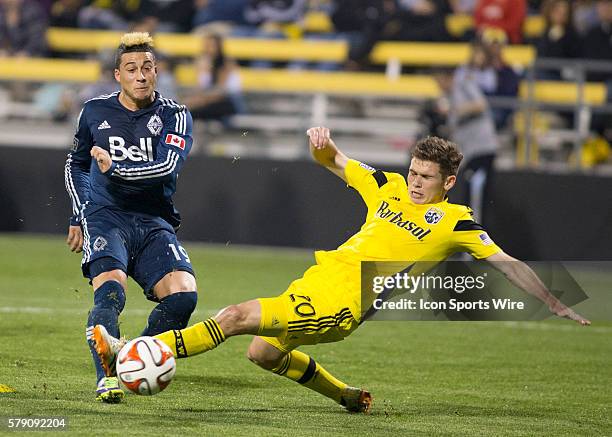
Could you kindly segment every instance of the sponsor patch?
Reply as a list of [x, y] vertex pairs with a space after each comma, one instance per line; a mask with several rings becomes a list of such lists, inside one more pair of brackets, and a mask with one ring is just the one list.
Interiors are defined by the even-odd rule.
[[93, 250], [97, 252], [100, 251], [104, 250], [107, 245], [107, 241], [105, 238], [98, 236], [95, 240], [93, 244]]
[[363, 168], [370, 171], [374, 172], [375, 170], [376, 169], [364, 163], [360, 163], [359, 165]]
[[163, 124], [160, 118], [157, 114], [154, 114], [150, 119], [147, 125], [148, 128], [151, 133], [156, 136], [160, 134], [163, 126]]
[[441, 220], [444, 215], [443, 211], [437, 208], [433, 207], [432, 207], [427, 210], [427, 211], [424, 216], [425, 220], [428, 224], [436, 224]]
[[171, 145], [175, 146], [183, 150], [185, 149], [185, 139], [177, 135], [171, 134], [167, 134], [165, 139], [165, 143]]
[[478, 235], [484, 245], [486, 246], [494, 244], [492, 240], [488, 235], [487, 233], [482, 233]]
[[71, 151], [75, 153], [78, 148], [79, 144], [79, 139], [76, 137], [74, 137], [72, 146]]

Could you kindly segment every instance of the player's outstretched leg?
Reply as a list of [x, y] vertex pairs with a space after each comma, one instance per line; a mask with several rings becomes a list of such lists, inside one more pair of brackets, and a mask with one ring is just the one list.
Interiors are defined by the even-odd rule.
[[372, 403], [372, 398], [369, 392], [359, 388], [351, 387], [336, 378], [311, 357], [297, 350], [287, 353], [279, 350], [259, 337], [255, 337], [250, 346], [247, 355], [250, 360], [261, 367], [274, 373], [292, 380], [333, 400], [343, 406], [350, 412], [357, 412], [368, 413]]

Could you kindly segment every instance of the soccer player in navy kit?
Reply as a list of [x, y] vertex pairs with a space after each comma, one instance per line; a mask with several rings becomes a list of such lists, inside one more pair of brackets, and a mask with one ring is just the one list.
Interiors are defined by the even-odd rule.
[[[65, 184], [72, 201], [73, 213], [70, 222], [67, 243], [72, 251], [83, 252], [82, 265], [83, 275], [90, 279], [94, 292], [94, 305], [89, 314], [87, 336], [91, 348], [91, 328], [99, 323], [115, 336], [119, 336], [118, 318], [124, 306], [128, 274], [142, 287], [147, 298], [158, 303], [151, 313], [142, 335], [155, 335], [168, 330], [185, 328], [197, 302], [196, 280], [188, 255], [174, 234], [180, 223], [180, 216], [174, 207], [171, 196], [175, 193], [177, 176], [192, 146], [192, 118], [186, 107], [164, 98], [156, 90], [156, 69], [151, 37], [145, 33], [130, 33], [123, 36], [116, 54], [115, 78], [120, 85], [120, 91], [88, 100], [80, 113], [72, 151], [68, 155], [65, 167]], [[92, 348], [92, 354], [97, 373], [96, 399], [110, 403], [120, 402], [123, 396], [116, 377], [105, 377], [98, 356]]]

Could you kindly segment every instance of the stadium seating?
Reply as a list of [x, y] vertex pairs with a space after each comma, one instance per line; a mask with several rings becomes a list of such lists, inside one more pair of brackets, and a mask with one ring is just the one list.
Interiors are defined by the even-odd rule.
[[[378, 96], [393, 96], [409, 98], [424, 98], [438, 96], [438, 88], [430, 75], [403, 75], [394, 80], [381, 73], [361, 73], [306, 71], [294, 71], [283, 69], [259, 69], [241, 68], [240, 72], [244, 91], [276, 93], [305, 93], [354, 94]], [[100, 64], [96, 61], [81, 61], [58, 59], [20, 58], [9, 58], [0, 63], [0, 80], [35, 81], [39, 82], [58, 81], [87, 83], [96, 81], [100, 74]], [[533, 91], [536, 98], [539, 102], [575, 104], [578, 97], [578, 86], [573, 83], [549, 81], [538, 81]], [[589, 83], [585, 85], [584, 102], [591, 105], [600, 105], [605, 103], [606, 92], [605, 85], [598, 83]], [[193, 65], [179, 65], [175, 71], [178, 83], [182, 86], [192, 86], [196, 84], [196, 75]], [[523, 83], [521, 87], [521, 98], [527, 98], [527, 86]]]
[[[298, 60], [322, 62], [345, 62], [348, 54], [348, 44], [344, 41], [331, 41], [298, 39], [273, 40], [240, 38], [229, 38], [224, 41], [224, 50], [229, 56], [239, 60], [253, 60], [264, 59], [272, 61], [285, 61]], [[455, 66], [466, 62], [469, 56], [469, 45], [465, 43], [381, 42], [376, 45], [370, 58], [375, 64], [384, 65], [393, 59], [406, 66], [441, 65]], [[47, 33], [50, 48], [58, 52], [93, 53], [100, 50], [115, 48], [121, 35], [119, 32], [82, 30], [58, 28], [50, 28]], [[193, 57], [202, 51], [202, 38], [192, 34], [181, 34], [159, 33], [156, 37], [156, 48], [170, 56]], [[520, 45], [505, 47], [504, 56], [510, 64], [524, 67], [530, 64], [536, 55], [533, 46]]]

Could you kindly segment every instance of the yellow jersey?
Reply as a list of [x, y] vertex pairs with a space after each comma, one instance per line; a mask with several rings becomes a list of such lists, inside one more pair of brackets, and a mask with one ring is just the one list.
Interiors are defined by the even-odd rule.
[[488, 235], [482, 226], [473, 221], [470, 208], [445, 201], [433, 204], [415, 204], [410, 200], [406, 178], [400, 174], [380, 171], [354, 160], [349, 160], [344, 172], [348, 184], [359, 192], [367, 207], [367, 216], [360, 230], [334, 251], [315, 251], [316, 265], [306, 272], [303, 278], [295, 282], [303, 289], [316, 289], [328, 296], [330, 300], [340, 301], [349, 306], [354, 317], [359, 321], [361, 309], [360, 295], [361, 261], [442, 261], [457, 252], [466, 252], [478, 259], [486, 258], [501, 251]]

